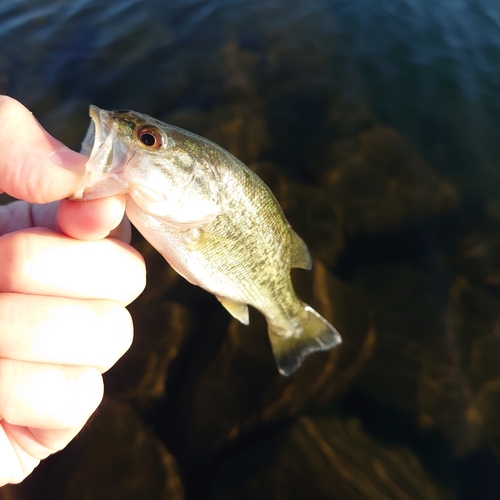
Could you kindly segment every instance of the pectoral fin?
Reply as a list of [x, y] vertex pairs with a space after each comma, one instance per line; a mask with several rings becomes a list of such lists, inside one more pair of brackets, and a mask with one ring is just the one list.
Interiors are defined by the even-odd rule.
[[249, 313], [247, 305], [224, 297], [217, 296], [217, 298], [227, 311], [236, 319], [245, 325], [249, 325]]
[[311, 270], [312, 266], [312, 260], [310, 254], [306, 245], [300, 237], [291, 229], [291, 268], [299, 268], [309, 270]]

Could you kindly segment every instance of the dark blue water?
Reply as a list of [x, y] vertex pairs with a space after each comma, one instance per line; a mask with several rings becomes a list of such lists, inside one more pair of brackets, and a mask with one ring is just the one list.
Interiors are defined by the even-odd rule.
[[[317, 77], [331, 80], [311, 85], [336, 85], [347, 78], [357, 93], [365, 93], [378, 117], [408, 135], [433, 160], [433, 164], [449, 173], [477, 173], [481, 167], [496, 177], [499, 152], [498, 140], [500, 83], [497, 76], [500, 54], [500, 5], [494, 0], [443, 1], [429, 2], [415, 0], [299, 1], [176, 1], [172, 2], [148, 1], [101, 2], [97, 1], [50, 2], [3, 0], [0, 4], [0, 83], [2, 92], [15, 96], [31, 107], [43, 106], [51, 99], [66, 108], [86, 105], [88, 101], [102, 99], [111, 107], [151, 108], [151, 103], [166, 110], [181, 106], [195, 97], [207, 101], [220, 76], [221, 55], [218, 49], [232, 37], [240, 45], [264, 54], [269, 46], [277, 41], [291, 54], [300, 50], [307, 61], [307, 50], [323, 58], [328, 68], [316, 68]], [[69, 118], [67, 108], [59, 119]], [[295, 61], [298, 70], [305, 61]]]
[[77, 150], [88, 124], [88, 104], [108, 109], [133, 108], [208, 136], [247, 162], [265, 170], [271, 164], [270, 184], [278, 174], [309, 189], [327, 189], [319, 205], [303, 210], [312, 220], [300, 221], [301, 203], [290, 199], [285, 208], [327, 270], [365, 297], [379, 329], [378, 350], [341, 402], [343, 410], [356, 416], [374, 437], [410, 447], [432, 479], [458, 499], [497, 498], [500, 448], [496, 427], [500, 419], [497, 388], [500, 375], [500, 239], [500, 4], [497, 0], [172, 0], [110, 0], [38, 1], [0, 0], [0, 93], [13, 96], [29, 107], [50, 132]]
[[498, 143], [499, 117], [499, 92], [498, 69], [500, 61], [500, 5], [494, 1], [471, 0], [430, 2], [414, 1], [346, 2], [335, 12], [342, 20], [345, 53], [354, 59], [363, 76], [363, 80], [378, 115], [409, 135], [431, 156], [434, 164], [446, 169], [450, 174], [464, 172], [478, 174], [478, 167], [484, 167], [496, 176], [499, 153]]

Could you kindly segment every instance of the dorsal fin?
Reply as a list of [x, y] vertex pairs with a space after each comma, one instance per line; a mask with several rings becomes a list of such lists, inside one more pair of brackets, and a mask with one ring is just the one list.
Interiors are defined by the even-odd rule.
[[306, 245], [300, 237], [290, 228], [291, 236], [291, 268], [299, 268], [309, 270], [311, 270], [312, 266], [312, 259]]

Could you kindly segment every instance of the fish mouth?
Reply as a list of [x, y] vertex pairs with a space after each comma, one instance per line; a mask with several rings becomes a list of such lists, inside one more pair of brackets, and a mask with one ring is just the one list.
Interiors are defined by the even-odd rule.
[[89, 157], [95, 157], [104, 147], [108, 138], [110, 138], [113, 126], [108, 112], [99, 108], [94, 105], [90, 105], [89, 110], [89, 114], [91, 121], [82, 144], [80, 153]]
[[108, 111], [101, 109], [94, 105], [90, 105], [89, 114], [91, 121], [82, 144], [80, 153], [89, 157], [86, 166], [86, 173], [77, 191], [72, 195], [70, 199], [93, 199], [126, 193], [129, 189], [121, 175], [125, 166], [133, 155], [122, 141], [118, 137], [112, 114]]

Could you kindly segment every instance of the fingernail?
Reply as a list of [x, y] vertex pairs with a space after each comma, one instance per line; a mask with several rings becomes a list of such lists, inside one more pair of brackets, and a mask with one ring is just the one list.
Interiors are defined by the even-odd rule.
[[74, 151], [63, 145], [59, 148], [55, 149], [52, 153], [48, 155], [48, 159], [54, 164], [65, 168], [71, 170], [83, 172], [85, 171], [85, 166], [88, 160], [88, 158]]

